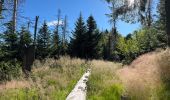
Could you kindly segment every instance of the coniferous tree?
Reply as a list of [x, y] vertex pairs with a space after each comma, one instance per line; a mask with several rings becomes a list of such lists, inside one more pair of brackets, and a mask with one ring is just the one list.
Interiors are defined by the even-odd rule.
[[20, 38], [20, 45], [25, 46], [29, 46], [32, 42], [31, 33], [25, 28], [27, 27], [21, 27]]
[[7, 29], [4, 33], [4, 44], [3, 49], [5, 52], [5, 59], [10, 60], [16, 58], [18, 58], [17, 51], [18, 53], [18, 34], [17, 33], [13, 33], [13, 30], [12, 21], [9, 22], [5, 24], [5, 25]]
[[109, 40], [109, 36], [110, 32], [109, 34], [108, 30], [105, 30], [101, 35], [101, 40], [102, 46], [101, 44], [102, 52], [102, 58], [104, 59], [108, 59], [109, 57], [109, 44], [110, 44]]
[[20, 36], [19, 45], [20, 53], [19, 54], [21, 58], [19, 59], [23, 59], [24, 51], [25, 49], [31, 45], [32, 41], [31, 34], [25, 27], [21, 27]]
[[158, 15], [158, 19], [154, 24], [154, 26], [157, 31], [158, 36], [157, 37], [160, 43], [159, 42], [159, 47], [166, 47], [167, 43], [167, 39], [166, 28], [166, 19], [165, 4], [165, 0], [159, 0], [158, 7], [157, 5], [158, 10], [157, 8]]
[[99, 44], [100, 36], [101, 36], [98, 29], [97, 30], [97, 25], [95, 20], [94, 19], [92, 15], [90, 16], [89, 17], [87, 21], [87, 33], [86, 31], [84, 38], [85, 40], [84, 44], [85, 52], [85, 58], [88, 58], [86, 59], [91, 58], [91, 59], [94, 58], [98, 58], [99, 53], [100, 49], [99, 45], [97, 44]]
[[49, 56], [50, 46], [50, 32], [47, 25], [46, 21], [45, 20], [40, 30], [39, 29], [39, 33], [37, 37], [37, 49], [36, 54], [37, 52], [37, 58], [42, 59], [47, 58], [45, 57]]
[[60, 41], [58, 29], [57, 28], [59, 27], [56, 27], [53, 33], [52, 43], [51, 52], [51, 56], [55, 58], [56, 56], [58, 58], [59, 57], [59, 53]]
[[85, 51], [84, 50], [84, 38], [86, 37], [84, 37], [87, 31], [86, 27], [81, 14], [80, 15], [75, 25], [76, 26], [73, 32], [73, 37], [71, 39], [70, 44], [69, 48], [70, 46], [70, 52], [71, 56], [76, 56], [77, 57], [84, 58]]

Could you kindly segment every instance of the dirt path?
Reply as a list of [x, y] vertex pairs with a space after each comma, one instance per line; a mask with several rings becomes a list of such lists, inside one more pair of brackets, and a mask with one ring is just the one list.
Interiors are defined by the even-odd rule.
[[87, 71], [81, 78], [77, 83], [74, 88], [71, 92], [67, 97], [66, 100], [86, 100], [87, 85], [86, 83], [87, 83], [89, 77], [91, 72], [89, 68]]

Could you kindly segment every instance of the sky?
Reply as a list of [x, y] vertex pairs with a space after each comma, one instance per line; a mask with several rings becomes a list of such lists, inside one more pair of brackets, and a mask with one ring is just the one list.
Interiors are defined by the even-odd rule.
[[[81, 12], [85, 21], [87, 20], [88, 16], [93, 15], [97, 23], [99, 29], [101, 30], [110, 29], [112, 25], [108, 22], [109, 18], [106, 17], [105, 14], [109, 13], [108, 4], [103, 1], [105, 0], [25, 0], [25, 2], [23, 8], [22, 16], [27, 17], [28, 17], [32, 20], [36, 19], [35, 18], [35, 16], [40, 16], [40, 23], [42, 23], [44, 19], [45, 20], [49, 23], [50, 23], [50, 25], [57, 20], [57, 16], [58, 8], [59, 10], [60, 8], [63, 19], [66, 14], [68, 18], [68, 24], [70, 33], [74, 28], [75, 27], [75, 23]], [[133, 32], [134, 30], [139, 29], [140, 25], [138, 24], [128, 24], [124, 22], [120, 21], [117, 24], [118, 31], [124, 36], [125, 36], [128, 34]], [[39, 26], [40, 28], [41, 24], [39, 24]]]

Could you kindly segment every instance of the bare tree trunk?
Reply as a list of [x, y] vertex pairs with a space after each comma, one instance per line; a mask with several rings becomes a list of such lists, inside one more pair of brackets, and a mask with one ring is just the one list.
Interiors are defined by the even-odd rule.
[[67, 26], [67, 16], [65, 16], [64, 21], [63, 29], [62, 40], [62, 45], [63, 53], [65, 56], [66, 50], [66, 40]]
[[34, 29], [34, 39], [33, 43], [34, 49], [34, 61], [35, 59], [35, 55], [36, 49], [35, 51], [36, 47], [36, 40], [37, 28], [38, 24], [39, 16], [36, 16]]
[[[57, 20], [58, 22], [57, 22], [56, 29], [57, 29], [57, 31], [55, 35], [57, 36], [59, 34], [60, 21], [61, 21], [61, 10], [60, 9], [58, 9], [58, 15], [57, 15]], [[57, 55], [59, 57], [61, 53], [61, 48], [59, 49], [59, 51]], [[58, 43], [56, 43], [57, 45]], [[57, 41], [56, 41], [57, 42]]]
[[13, 33], [15, 33], [16, 29], [16, 24], [17, 12], [18, 0], [14, 0], [14, 4], [13, 13]]
[[148, 19], [147, 17], [148, 21], [147, 24], [148, 22], [148, 28], [152, 27], [151, 26], [152, 21], [152, 17], [151, 13], [152, 13], [151, 9], [152, 3], [151, 5], [152, 1], [153, 0], [149, 0], [148, 3], [148, 12], [147, 10], [148, 14]]
[[61, 17], [61, 12], [59, 8], [57, 18], [58, 18], [57, 21], [57, 34], [59, 34], [59, 29]]
[[165, 4], [166, 16], [166, 30], [168, 38], [168, 47], [170, 47], [170, 0], [165, 0]]

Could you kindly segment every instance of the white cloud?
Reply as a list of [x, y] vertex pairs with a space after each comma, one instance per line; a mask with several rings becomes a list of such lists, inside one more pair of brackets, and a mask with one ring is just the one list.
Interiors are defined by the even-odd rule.
[[47, 24], [50, 28], [50, 26], [54, 26], [58, 24], [61, 25], [63, 24], [63, 20], [62, 22], [60, 19], [59, 24], [57, 20], [52, 20], [54, 21], [47, 22]]

